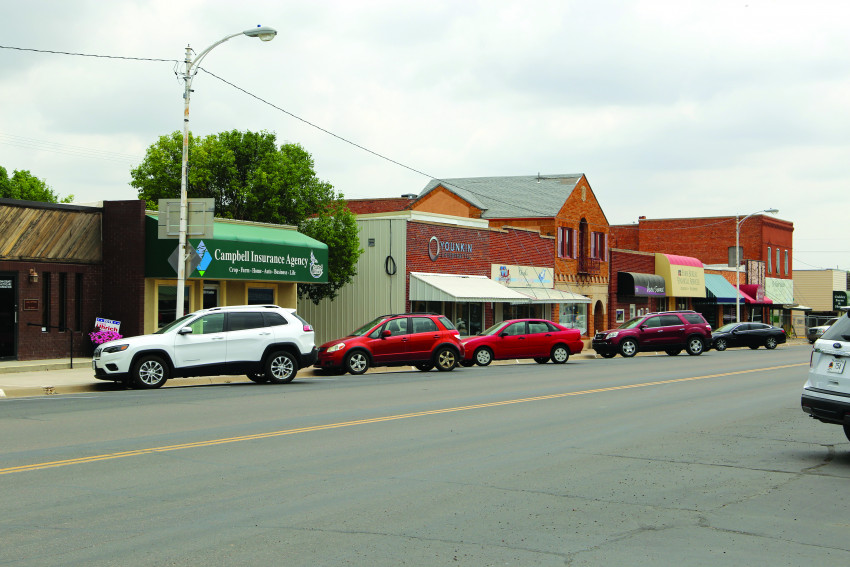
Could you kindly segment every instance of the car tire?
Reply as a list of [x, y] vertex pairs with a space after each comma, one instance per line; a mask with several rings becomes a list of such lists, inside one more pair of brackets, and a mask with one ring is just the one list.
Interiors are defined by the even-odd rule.
[[492, 362], [493, 358], [493, 352], [488, 348], [484, 347], [480, 347], [474, 352], [473, 357], [473, 361], [480, 366], [487, 366]]
[[551, 351], [550, 357], [553, 363], [558, 364], [563, 364], [567, 362], [569, 358], [570, 354], [569, 350], [566, 346], [562, 345], [555, 345]]
[[167, 380], [169, 376], [169, 368], [167, 364], [160, 356], [154, 355], [148, 355], [139, 358], [133, 366], [131, 374], [132, 386], [139, 389], [153, 389], [161, 387]]
[[248, 373], [247, 376], [250, 380], [256, 383], [260, 384], [269, 382], [269, 380], [264, 373]]
[[475, 362], [471, 360], [462, 360], [459, 362], [460, 366], [468, 368], [474, 366]]
[[669, 356], [676, 356], [681, 353], [682, 349], [678, 348], [673, 348], [669, 349], [665, 349], [665, 353]]
[[689, 355], [693, 356], [697, 356], [701, 354], [705, 349], [705, 344], [702, 338], [698, 336], [693, 336], [688, 339], [686, 346], [686, 350]]
[[284, 384], [292, 382], [298, 370], [298, 364], [292, 354], [286, 351], [276, 351], [271, 354], [266, 361], [265, 374], [269, 381], [276, 384]]
[[843, 423], [843, 428], [846, 436], [849, 441], [850, 439], [850, 424], [845, 423], [844, 425]]
[[452, 348], [446, 347], [440, 347], [436, 352], [434, 356], [435, 364], [439, 371], [452, 371], [458, 363], [458, 357], [456, 352]]
[[544, 364], [548, 362], [549, 361], [549, 357], [536, 357], [535, 356], [534, 361], [539, 364]]
[[768, 337], [765, 341], [765, 348], [771, 350], [776, 348], [777, 346], [777, 340], [773, 337]]
[[620, 354], [624, 357], [629, 358], [635, 356], [637, 353], [638, 349], [636, 341], [633, 339], [625, 339], [619, 344]]
[[723, 351], [727, 349], [727, 343], [726, 339], [717, 339], [714, 344], [714, 346], [715, 350], [719, 351]]
[[347, 355], [345, 359], [345, 369], [353, 375], [362, 375], [367, 371], [370, 365], [368, 356], [364, 351], [356, 350]]
[[431, 370], [434, 366], [432, 363], [420, 363], [418, 364], [414, 364], [414, 367], [419, 370], [423, 372], [426, 372]]
[[608, 359], [612, 358], [616, 356], [616, 353], [610, 352], [607, 352], [603, 353], [597, 353], [602, 357]]
[[759, 345], [750, 345], [749, 348], [753, 350], [757, 350], [759, 347]]

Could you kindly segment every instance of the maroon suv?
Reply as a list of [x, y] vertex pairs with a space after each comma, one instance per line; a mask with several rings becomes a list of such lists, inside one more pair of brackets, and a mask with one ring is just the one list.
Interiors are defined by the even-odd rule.
[[458, 331], [447, 317], [431, 313], [406, 313], [381, 316], [352, 332], [349, 336], [328, 342], [320, 346], [315, 367], [337, 373], [363, 374], [371, 366], [394, 366], [411, 365], [422, 371], [428, 371], [435, 367], [441, 371], [452, 371], [464, 355], [464, 348]]
[[594, 336], [591, 346], [598, 354], [605, 358], [612, 358], [618, 353], [625, 357], [631, 357], [640, 351], [663, 351], [672, 356], [678, 355], [684, 348], [690, 355], [699, 355], [711, 345], [711, 328], [702, 315], [694, 311], [668, 311], [656, 313], [651, 313], [629, 320], [616, 329], [599, 332]]

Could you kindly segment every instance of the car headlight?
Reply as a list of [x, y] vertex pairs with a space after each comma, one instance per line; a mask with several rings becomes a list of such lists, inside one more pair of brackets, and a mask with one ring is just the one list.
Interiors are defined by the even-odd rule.
[[610, 332], [612, 333], [607, 334], [605, 338], [614, 338], [619, 335], [617, 331]]
[[328, 353], [332, 353], [340, 350], [344, 348], [345, 347], [345, 343], [343, 341], [342, 343], [338, 343], [328, 348], [327, 351]]
[[104, 354], [118, 352], [126, 350], [129, 346], [129, 344], [121, 344], [119, 345], [115, 345], [104, 347], [102, 351]]

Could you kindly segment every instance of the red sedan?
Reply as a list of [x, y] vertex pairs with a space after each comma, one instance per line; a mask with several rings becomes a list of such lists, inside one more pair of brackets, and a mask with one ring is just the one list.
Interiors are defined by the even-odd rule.
[[493, 360], [531, 358], [542, 365], [550, 360], [557, 364], [564, 364], [571, 354], [581, 353], [583, 346], [580, 330], [571, 329], [547, 320], [535, 319], [514, 319], [498, 323], [478, 335], [464, 339], [465, 355], [462, 365], [469, 366], [475, 364], [486, 366]]

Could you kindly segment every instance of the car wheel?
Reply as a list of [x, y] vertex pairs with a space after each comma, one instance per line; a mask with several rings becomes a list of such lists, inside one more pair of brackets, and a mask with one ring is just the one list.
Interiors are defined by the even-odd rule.
[[367, 355], [362, 351], [357, 350], [350, 353], [346, 356], [345, 362], [345, 366], [348, 371], [349, 372], [354, 375], [360, 375], [366, 372], [369, 367], [369, 360]]
[[624, 357], [634, 357], [638, 350], [636, 341], [632, 339], [624, 339], [620, 344], [620, 354]]
[[676, 356], [681, 353], [681, 349], [665, 349], [666, 354], [670, 356]]
[[604, 352], [606, 353], [597, 353], [602, 357], [608, 359], [612, 358], [617, 355], [615, 354], [617, 353], [608, 352]]
[[464, 367], [471, 367], [475, 365], [475, 362], [472, 360], [463, 360], [459, 362], [460, 365]]
[[536, 362], [539, 364], [544, 364], [548, 362], [549, 361], [549, 357], [535, 357], [534, 360]]
[[269, 380], [264, 373], [250, 373], [246, 375], [250, 380], [256, 383], [268, 383]]
[[845, 424], [847, 423], [843, 424], [843, 428], [846, 436], [849, 441], [850, 439], [850, 424]]
[[154, 355], [149, 355], [142, 357], [136, 361], [132, 371], [132, 383], [133, 387], [141, 389], [152, 389], [161, 387], [168, 380], [169, 369], [166, 363], [161, 357]]
[[474, 352], [473, 357], [473, 361], [480, 366], [485, 366], [489, 365], [492, 361], [493, 355], [492, 351], [488, 348], [484, 347], [480, 347]]
[[765, 342], [765, 348], [769, 349], [771, 350], [776, 348], [777, 344], [777, 340], [773, 337], [768, 337]]
[[551, 354], [551, 358], [553, 363], [558, 364], [562, 364], [566, 363], [569, 358], [570, 354], [569, 350], [563, 345], [557, 345], [552, 348]]
[[723, 351], [727, 349], [727, 341], [724, 339], [718, 339], [715, 341], [714, 348], [718, 351]]
[[266, 362], [265, 373], [271, 383], [280, 384], [290, 383], [294, 378], [298, 370], [298, 365], [293, 356], [288, 351], [276, 351], [269, 356]]
[[753, 350], [755, 350], [759, 348], [759, 345], [750, 345], [749, 348]]
[[694, 356], [700, 355], [704, 350], [704, 344], [703, 339], [697, 336], [692, 336], [694, 337], [689, 338], [686, 346], [686, 350], [689, 355]]
[[414, 367], [419, 370], [425, 372], [429, 371], [435, 366], [431, 363], [421, 363], [419, 364], [415, 364]]
[[448, 347], [440, 347], [435, 354], [436, 367], [440, 371], [452, 371], [458, 362], [457, 354], [454, 350]]

